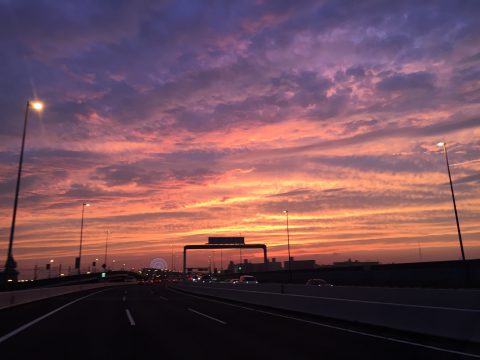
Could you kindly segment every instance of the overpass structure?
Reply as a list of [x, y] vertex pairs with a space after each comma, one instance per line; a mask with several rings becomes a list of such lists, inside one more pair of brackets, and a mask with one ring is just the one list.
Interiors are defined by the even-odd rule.
[[188, 245], [184, 246], [183, 257], [183, 273], [186, 274], [187, 264], [187, 251], [189, 250], [210, 249], [208, 250], [223, 249], [262, 249], [264, 257], [264, 263], [267, 263], [267, 246], [264, 244], [244, 244], [244, 237], [209, 237], [209, 244], [193, 245]]

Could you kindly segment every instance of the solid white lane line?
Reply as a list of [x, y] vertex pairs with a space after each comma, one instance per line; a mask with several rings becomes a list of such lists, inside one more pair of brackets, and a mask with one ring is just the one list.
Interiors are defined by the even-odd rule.
[[[474, 309], [460, 308], [440, 306], [426, 305], [421, 305], [398, 303], [387, 302], [364, 300], [350, 299], [342, 298], [319, 296], [306, 295], [294, 294], [288, 294], [270, 293], [271, 294], [286, 296], [305, 298], [319, 299], [324, 300], [330, 300], [344, 302], [360, 303], [380, 305], [386, 305], [402, 307], [419, 308], [450, 311], [471, 312], [476, 313], [480, 312], [480, 309]], [[224, 288], [224, 290], [235, 292], [245, 292], [245, 290], [231, 289]], [[254, 291], [246, 290], [249, 292], [259, 294], [269, 294], [270, 292]]]
[[480, 312], [480, 309], [474, 309], [460, 308], [440, 306], [408, 304], [376, 301], [363, 300], [351, 299], [340, 298], [328, 297], [321, 297], [304, 295], [294, 294], [283, 294], [290, 296], [308, 298], [316, 298], [324, 300], [330, 300], [348, 302], [364, 303], [368, 304], [383, 305], [397, 306], [402, 307], [421, 308], [439, 310], [453, 311], [470, 312]]
[[84, 296], [68, 303], [44, 315], [43, 315], [36, 319], [28, 323], [23, 325], [9, 333], [0, 337], [0, 344], [17, 334], [35, 324], [46, 318], [67, 307], [86, 298], [111, 289], [107, 289], [99, 291]]
[[165, 301], [168, 301], [168, 298], [164, 297], [159, 295], [158, 298]]
[[129, 310], [130, 309], [125, 309], [125, 311], [131, 326], [135, 326], [136, 325], [134, 320]]
[[195, 310], [190, 308], [188, 308], [188, 311], [190, 311], [204, 317], [209, 319], [215, 321], [224, 325], [228, 324], [227, 323], [223, 321], [210, 316]]
[[389, 337], [374, 334], [331, 325], [289, 316], [283, 315], [239, 305], [233, 304], [226, 302], [207, 298], [182, 292], [169, 287], [168, 290], [207, 301], [219, 303], [233, 307], [241, 308], [242, 309], [265, 314], [273, 316], [285, 318], [324, 327], [365, 336], [384, 340], [428, 349], [448, 353], [455, 354], [480, 359], [480, 355], [471, 353], [467, 353], [459, 351], [428, 345], [405, 340]]
[[476, 358], [480, 358], [480, 355], [442, 348], [435, 346], [427, 345], [405, 340], [367, 333], [350, 329], [340, 327], [321, 323], [304, 319], [273, 313], [266, 311], [259, 310], [259, 312], [270, 315], [284, 318], [302, 322], [310, 324], [347, 332], [357, 334], [390, 341], [429, 349], [444, 352]]

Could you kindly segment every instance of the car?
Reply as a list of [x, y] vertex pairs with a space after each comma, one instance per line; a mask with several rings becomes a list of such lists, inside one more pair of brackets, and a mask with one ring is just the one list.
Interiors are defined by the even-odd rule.
[[226, 282], [228, 283], [233, 284], [235, 284], [239, 282], [239, 279], [230, 279]]
[[330, 287], [334, 286], [332, 285], [323, 279], [309, 279], [306, 284], [306, 285], [313, 286]]
[[253, 276], [249, 275], [243, 275], [241, 276], [240, 277], [238, 283], [243, 284], [258, 284], [258, 283], [257, 279]]
[[200, 278], [199, 282], [202, 283], [211, 283], [213, 280], [211, 276], [209, 275], [204, 275]]

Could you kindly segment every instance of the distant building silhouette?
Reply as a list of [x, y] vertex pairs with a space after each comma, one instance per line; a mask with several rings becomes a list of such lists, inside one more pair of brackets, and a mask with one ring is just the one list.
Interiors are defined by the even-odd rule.
[[[313, 269], [317, 268], [317, 266], [315, 260], [294, 260], [294, 257], [290, 257], [291, 269], [292, 270], [296, 270]], [[289, 261], [284, 261], [284, 269], [288, 270], [289, 266]]]
[[229, 273], [239, 273], [258, 272], [271, 271], [282, 270], [282, 266], [281, 262], [276, 261], [276, 258], [272, 258], [271, 260], [267, 259], [267, 263], [249, 263], [248, 259], [244, 259], [244, 262], [236, 264], [232, 261], [229, 262], [226, 272]]
[[352, 261], [350, 257], [348, 260], [348, 261], [339, 262], [335, 262], [334, 261], [333, 266], [341, 267], [356, 266], [368, 266], [381, 264], [377, 261], [371, 261], [365, 262], [356, 260]]

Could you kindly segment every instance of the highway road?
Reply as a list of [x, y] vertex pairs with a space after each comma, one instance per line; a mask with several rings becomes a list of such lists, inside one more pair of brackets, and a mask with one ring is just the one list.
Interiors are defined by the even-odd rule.
[[390, 359], [480, 359], [479, 344], [462, 343], [386, 330], [362, 325], [288, 313], [194, 296], [160, 285], [140, 285], [136, 284], [98, 290], [92, 290], [66, 295], [18, 306], [0, 311], [0, 358], [5, 359], [152, 359]]

